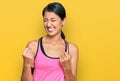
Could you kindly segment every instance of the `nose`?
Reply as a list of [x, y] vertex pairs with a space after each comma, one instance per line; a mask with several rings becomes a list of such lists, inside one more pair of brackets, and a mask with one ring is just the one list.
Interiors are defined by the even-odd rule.
[[48, 22], [47, 23], [47, 27], [51, 27], [52, 23], [50, 21]]

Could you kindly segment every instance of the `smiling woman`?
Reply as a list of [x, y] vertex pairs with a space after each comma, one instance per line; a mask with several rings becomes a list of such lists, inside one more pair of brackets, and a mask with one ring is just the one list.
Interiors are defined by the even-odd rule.
[[[47, 25], [48, 28], [50, 25], [53, 25], [54, 26], [54, 25], [63, 26], [65, 22], [65, 18], [66, 18], [66, 11], [65, 10], [65, 8], [60, 3], [58, 3], [59, 5], [58, 5], [54, 3], [54, 5], [49, 5], [44, 8], [42, 15], [44, 16], [44, 22], [47, 22], [47, 23], [44, 23], [45, 24], [45, 27]], [[65, 36], [64, 33], [61, 31], [61, 36], [63, 39], [65, 39]], [[59, 27], [60, 29], [61, 30], [61, 27]], [[51, 23], [51, 22], [54, 22], [54, 23]], [[48, 18], [50, 18], [49, 20]], [[48, 23], [47, 21], [49, 21]], [[50, 22], [51, 21], [51, 22]], [[57, 22], [57, 23], [56, 22]]]
[[45, 11], [44, 18], [44, 25], [46, 30], [49, 35], [57, 35], [55, 34], [61, 32], [62, 26], [64, 24], [65, 20], [66, 19], [62, 20], [61, 19], [61, 18], [54, 13], [52, 12]]
[[[43, 37], [41, 37], [37, 40], [29, 42], [23, 54], [24, 63], [23, 66], [23, 71], [21, 79], [21, 81], [76, 81], [77, 70], [78, 58], [78, 50], [77, 46], [65, 40], [65, 36], [63, 32], [62, 31], [62, 26], [65, 24], [66, 16], [65, 8], [61, 4], [57, 2], [55, 2], [48, 4], [43, 10], [43, 14], [42, 12], [43, 17], [43, 21], [44, 27], [46, 31], [47, 35]], [[32, 71], [31, 73], [31, 69], [32, 67]]]

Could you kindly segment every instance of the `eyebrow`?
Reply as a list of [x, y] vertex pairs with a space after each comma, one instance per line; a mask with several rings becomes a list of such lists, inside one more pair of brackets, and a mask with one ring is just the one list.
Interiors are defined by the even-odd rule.
[[56, 18], [52, 18], [50, 19], [54, 19]]
[[[55, 18], [50, 18], [51, 19], [57, 19]], [[44, 18], [44, 19], [48, 19], [48, 18]]]

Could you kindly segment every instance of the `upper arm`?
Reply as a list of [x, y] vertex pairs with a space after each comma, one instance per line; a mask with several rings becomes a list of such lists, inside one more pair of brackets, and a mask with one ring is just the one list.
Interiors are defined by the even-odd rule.
[[71, 61], [70, 59], [71, 64], [71, 68], [72, 74], [76, 77], [77, 76], [77, 72], [78, 62], [79, 56], [78, 47], [74, 44], [70, 43], [69, 46], [69, 52], [71, 56]]

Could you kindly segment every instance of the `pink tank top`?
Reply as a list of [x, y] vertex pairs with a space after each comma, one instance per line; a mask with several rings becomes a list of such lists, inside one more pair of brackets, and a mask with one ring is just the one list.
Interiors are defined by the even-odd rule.
[[[38, 47], [35, 59], [35, 64], [33, 76], [34, 76], [33, 79], [33, 81], [65, 81], [64, 74], [64, 72], [60, 63], [59, 58], [55, 58], [47, 56], [45, 53], [42, 43], [42, 38], [41, 38], [38, 43]], [[68, 52], [68, 44], [65, 40], [65, 45], [66, 43], [65, 47], [65, 51]]]

